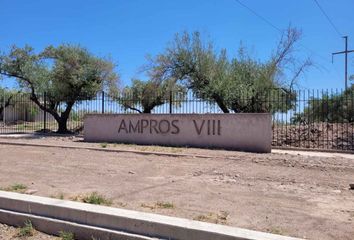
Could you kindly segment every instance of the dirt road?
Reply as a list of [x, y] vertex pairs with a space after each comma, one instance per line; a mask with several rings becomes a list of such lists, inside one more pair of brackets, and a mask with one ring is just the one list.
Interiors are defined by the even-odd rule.
[[[5, 188], [16, 183], [25, 184], [35, 195], [56, 197], [61, 196], [68, 199], [93, 192], [103, 194], [113, 201], [113, 206], [217, 223], [297, 237], [305, 237], [311, 239], [354, 239], [354, 191], [349, 189], [349, 184], [354, 182], [354, 162], [352, 158], [334, 157], [324, 157], [284, 154], [254, 154], [229, 151], [190, 149], [189, 153], [215, 156], [211, 158], [185, 157], [174, 157], [125, 153], [115, 153], [86, 150], [73, 150], [54, 148], [9, 146], [0, 144], [0, 187]], [[41, 142], [55, 142], [62, 144], [61, 140], [50, 139]], [[180, 152], [172, 148], [164, 150]], [[135, 147], [126, 145], [127, 149]], [[113, 146], [103, 146], [110, 148], [117, 147]]]

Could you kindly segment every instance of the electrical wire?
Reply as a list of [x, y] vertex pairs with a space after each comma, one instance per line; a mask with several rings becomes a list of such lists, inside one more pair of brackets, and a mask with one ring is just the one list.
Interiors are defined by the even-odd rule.
[[[283, 34], [283, 31], [278, 27], [266, 18], [260, 14], [256, 12], [256, 11], [249, 7], [245, 4], [239, 0], [235, 0], [237, 3], [246, 9], [254, 15], [256, 16], [271, 27], [276, 30], [280, 33]], [[316, 55], [321, 58], [326, 62], [331, 62], [331, 60], [323, 56], [310, 48], [300, 43], [299, 44], [299, 45], [308, 51], [315, 55]], [[334, 70], [339, 74], [337, 69]]]
[[[283, 34], [283, 31], [278, 27], [266, 18], [261, 15], [251, 8], [239, 0], [235, 0], [237, 3], [257, 17], [281, 34]], [[301, 46], [309, 52], [310, 52], [315, 55], [316, 55], [326, 62], [330, 62], [332, 61], [328, 59], [310, 48], [300, 43], [298, 44]], [[338, 75], [339, 76], [340, 74], [338, 70], [333, 66], [333, 68]], [[336, 32], [340, 35], [339, 31], [335, 28], [334, 23], [333, 26], [336, 30]], [[325, 67], [323, 66], [321, 67], [327, 71], [329, 70]], [[329, 18], [328, 18], [330, 22], [331, 22]], [[318, 2], [316, 0], [314, 1]], [[321, 8], [320, 5], [319, 7]]]
[[249, 11], [251, 12], [259, 18], [269, 25], [273, 28], [281, 33], [283, 32], [282, 30], [273, 24], [268, 20], [266, 18], [259, 14], [255, 11], [243, 3], [239, 0], [234, 0]]
[[321, 6], [317, 0], [314, 0], [314, 1], [320, 10], [326, 18], [330, 24], [339, 36], [341, 37], [343, 36], [338, 29], [334, 24], [330, 17], [328, 15]]

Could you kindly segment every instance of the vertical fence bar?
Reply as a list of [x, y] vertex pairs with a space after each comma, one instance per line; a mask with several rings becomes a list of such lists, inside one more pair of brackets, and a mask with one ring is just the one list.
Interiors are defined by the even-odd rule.
[[[272, 144], [281, 147], [302, 147], [323, 149], [354, 150], [354, 96], [352, 92], [335, 89], [327, 90], [296, 90], [290, 93], [274, 89], [257, 92], [246, 91], [240, 94], [235, 90], [234, 95], [238, 96], [237, 103], [245, 107], [234, 111], [249, 112], [271, 112], [273, 117], [272, 121], [273, 133]], [[40, 98], [44, 105], [43, 116], [40, 110], [40, 120], [38, 120], [38, 107], [30, 99], [28, 94], [14, 95], [10, 106], [6, 112], [5, 106], [12, 95], [10, 91], [0, 91], [0, 107], [3, 107], [0, 132], [21, 131], [34, 131], [43, 127], [44, 131], [53, 127], [51, 115], [45, 110], [49, 105], [48, 93], [44, 91]], [[163, 104], [159, 105], [152, 109], [152, 113], [174, 114], [179, 113], [217, 113], [222, 111], [213, 99], [206, 99], [191, 91], [183, 92], [170, 90], [164, 93], [157, 91], [151, 94], [152, 99], [144, 99], [150, 102], [162, 95]], [[135, 109], [125, 108], [123, 104], [134, 106], [139, 110], [143, 107], [140, 95], [132, 92], [121, 93], [117, 96], [107, 95], [102, 90], [94, 98], [80, 100], [87, 108], [78, 107], [80, 102], [73, 109], [70, 124], [77, 127], [81, 122], [82, 116], [85, 112], [106, 113], [135, 113]], [[105, 107], [108, 100], [107, 111]]]
[[105, 112], [105, 108], [104, 110], [105, 104], [105, 93], [106, 92], [102, 91], [102, 100], [101, 98], [102, 102], [102, 107], [101, 111], [102, 109], [102, 114], [106, 113]]
[[174, 91], [170, 90], [169, 103], [169, 113], [172, 114], [173, 99], [173, 95], [172, 97], [173, 92]]
[[47, 110], [46, 112], [47, 106], [47, 94], [48, 93], [44, 92], [44, 111], [43, 115], [44, 119], [43, 124], [45, 125], [43, 126], [44, 132], [46, 132], [47, 126]]
[[6, 127], [6, 107], [5, 103], [6, 105], [5, 97], [6, 99], [5, 92], [4, 90], [3, 92], [3, 111], [2, 116], [3, 114], [2, 118], [3, 116], [3, 124], [5, 130]]

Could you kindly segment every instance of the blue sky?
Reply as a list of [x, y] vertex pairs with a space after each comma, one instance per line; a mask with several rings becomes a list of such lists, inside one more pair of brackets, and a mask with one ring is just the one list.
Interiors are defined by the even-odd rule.
[[[99, 56], [109, 56], [118, 64], [117, 71], [121, 76], [123, 84], [129, 84], [132, 77], [139, 77], [139, 69], [146, 61], [146, 54], [155, 55], [163, 50], [176, 32], [197, 30], [212, 40], [218, 49], [224, 48], [228, 50], [229, 55], [233, 55], [241, 42], [252, 50], [254, 56], [262, 60], [268, 58], [280, 37], [279, 32], [241, 6], [234, 0], [181, 0], [177, 1], [155, 0], [124, 0], [75, 0], [38, 0], [34, 1], [18, 0], [0, 0], [0, 50], [4, 51], [14, 44], [20, 46], [28, 44], [39, 50], [50, 44], [57, 45], [61, 43], [75, 43], [86, 47]], [[315, 64], [300, 81], [300, 87], [304, 89], [343, 88], [344, 84], [344, 56], [336, 56], [333, 65], [331, 61], [331, 52], [344, 50], [344, 42], [338, 35], [320, 11], [313, 0], [269, 0], [265, 1], [257, 0], [239, 0], [280, 28], [285, 29], [289, 24], [302, 30], [303, 36], [297, 54], [302, 57], [309, 56]], [[317, 0], [343, 35], [349, 35], [349, 48], [354, 50], [354, 0]], [[354, 74], [354, 52], [349, 58], [349, 74]], [[0, 84], [12, 86], [8, 80]]]

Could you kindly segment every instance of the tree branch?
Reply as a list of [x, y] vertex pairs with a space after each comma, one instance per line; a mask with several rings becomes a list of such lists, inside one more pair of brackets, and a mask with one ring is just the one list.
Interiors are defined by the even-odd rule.
[[142, 113], [142, 111], [134, 107], [127, 104], [123, 103], [124, 108], [129, 109], [136, 111], [140, 113]]

